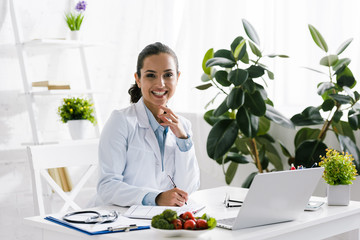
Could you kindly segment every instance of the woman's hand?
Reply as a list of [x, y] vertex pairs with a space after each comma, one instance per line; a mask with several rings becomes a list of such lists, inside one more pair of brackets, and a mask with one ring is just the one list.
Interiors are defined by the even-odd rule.
[[165, 107], [161, 105], [159, 105], [159, 108], [163, 110], [165, 112], [163, 114], [159, 114], [158, 117], [164, 122], [160, 123], [163, 126], [168, 126], [176, 136], [177, 137], [183, 139], [187, 139], [188, 137], [182, 125], [178, 119], [178, 117], [174, 114], [170, 108]]
[[157, 196], [155, 202], [156, 200], [157, 205], [162, 206], [178, 206], [180, 207], [184, 205], [188, 200], [188, 194], [184, 191], [178, 188], [174, 188], [172, 189], [161, 193]]

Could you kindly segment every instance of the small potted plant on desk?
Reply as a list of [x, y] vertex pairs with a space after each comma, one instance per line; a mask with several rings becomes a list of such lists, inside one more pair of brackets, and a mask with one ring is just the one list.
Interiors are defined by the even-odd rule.
[[88, 135], [90, 122], [95, 126], [97, 122], [94, 116], [94, 109], [93, 104], [90, 100], [82, 98], [77, 98], [74, 97], [70, 98], [63, 98], [62, 105], [58, 107], [58, 114], [60, 117], [62, 122], [68, 124], [69, 129], [71, 137], [75, 140], [78, 139], [84, 139]]
[[326, 156], [321, 156], [322, 161], [318, 164], [324, 168], [323, 178], [328, 185], [327, 191], [328, 205], [332, 205], [345, 206], [349, 204], [350, 198], [350, 186], [356, 178], [357, 172], [356, 168], [353, 162], [354, 160], [352, 156], [347, 153], [345, 154], [332, 149], [326, 149]]

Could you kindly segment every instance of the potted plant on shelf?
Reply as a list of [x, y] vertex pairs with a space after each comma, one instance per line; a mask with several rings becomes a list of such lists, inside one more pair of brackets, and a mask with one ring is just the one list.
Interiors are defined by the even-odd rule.
[[80, 36], [79, 37], [80, 32], [80, 28], [84, 18], [84, 14], [82, 13], [86, 10], [87, 2], [85, 1], [80, 1], [76, 4], [75, 8], [75, 12], [73, 11], [71, 11], [65, 14], [65, 19], [68, 26], [71, 31], [70, 32], [70, 39], [73, 40], [79, 40]]
[[264, 57], [288, 57], [284, 55], [272, 54], [264, 55], [260, 49], [260, 41], [255, 30], [249, 22], [244, 19], [242, 21], [248, 39], [241, 36], [234, 39], [230, 46], [230, 50], [226, 49], [221, 49], [215, 52], [212, 48], [207, 51], [203, 60], [202, 67], [204, 72], [201, 79], [204, 83], [196, 88], [200, 90], [205, 90], [211, 87], [218, 89], [218, 92], [205, 108], [214, 102], [216, 97], [223, 97], [223, 102], [213, 109], [206, 112], [204, 118], [212, 127], [207, 139], [207, 150], [208, 156], [222, 166], [227, 185], [231, 183], [239, 165], [253, 163], [258, 170], [250, 174], [241, 186], [249, 187], [254, 177], [258, 173], [276, 170], [283, 170], [282, 161], [275, 147], [275, 140], [268, 133], [271, 122], [290, 128], [294, 128], [292, 122], [277, 111], [268, 97], [264, 86], [265, 78], [274, 79], [274, 75], [267, 66], [260, 62]]
[[324, 167], [323, 179], [325, 180], [328, 185], [327, 191], [328, 205], [340, 205], [345, 206], [349, 204], [350, 198], [350, 186], [356, 178], [357, 172], [356, 168], [353, 162], [354, 160], [352, 156], [347, 153], [345, 154], [332, 149], [326, 149], [326, 156], [320, 156], [322, 161], [318, 164], [322, 167]]
[[74, 97], [70, 98], [63, 98], [62, 105], [58, 107], [58, 114], [60, 117], [62, 122], [68, 124], [69, 129], [71, 136], [74, 140], [77, 139], [83, 139], [86, 135], [89, 130], [89, 126], [91, 122], [95, 126], [97, 124], [96, 120], [94, 116], [94, 109], [93, 104], [90, 100], [83, 98], [77, 98]]

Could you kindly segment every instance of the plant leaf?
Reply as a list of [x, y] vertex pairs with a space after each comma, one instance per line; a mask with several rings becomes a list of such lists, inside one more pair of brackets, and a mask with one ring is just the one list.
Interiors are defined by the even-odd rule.
[[220, 57], [225, 58], [234, 62], [235, 62], [235, 59], [232, 52], [229, 50], [225, 49], [221, 49], [219, 50], [214, 53], [214, 57]]
[[243, 25], [246, 33], [249, 38], [255, 43], [259, 46], [260, 45], [260, 41], [257, 33], [254, 28], [247, 20], [243, 19], [242, 18]]
[[320, 33], [316, 28], [309, 24], [308, 26], [312, 37], [314, 41], [320, 48], [326, 52], [328, 52], [328, 48], [327, 44], [324, 39]]
[[267, 133], [269, 131], [271, 123], [269, 119], [263, 116], [259, 118], [259, 124], [258, 135], [263, 135]]
[[235, 59], [238, 60], [238, 59], [242, 59], [244, 57], [246, 50], [246, 41], [243, 39], [238, 45], [235, 50], [233, 54]]
[[336, 72], [337, 72], [342, 68], [348, 66], [351, 62], [352, 61], [348, 58], [343, 58], [345, 59], [339, 59], [337, 63], [333, 66], [333, 70]]
[[239, 59], [242, 60], [240, 61], [246, 64], [249, 64], [249, 57], [247, 52], [245, 50], [245, 53], [243, 57], [244, 58]]
[[259, 158], [261, 165], [262, 169], [266, 169], [267, 168], [269, 164], [269, 160], [265, 155], [265, 148], [266, 147], [262, 146], [259, 152]]
[[320, 129], [317, 129], [307, 128], [306, 127], [301, 129], [296, 133], [294, 140], [295, 149], [296, 147], [297, 149], [299, 145], [303, 142], [307, 140], [316, 140], [321, 132]]
[[213, 48], [210, 49], [205, 53], [202, 64], [202, 67], [205, 74], [210, 75], [211, 73], [211, 68], [206, 66], [206, 62], [210, 59], [213, 58], [214, 52]]
[[350, 104], [352, 99], [350, 99], [352, 98], [346, 95], [334, 94], [329, 94], [329, 96], [339, 103], [342, 104]]
[[301, 114], [297, 114], [292, 117], [291, 120], [296, 126], [302, 126], [311, 125], [322, 124], [324, 121], [320, 114], [319, 110], [317, 108], [310, 106], [311, 107], [307, 107]]
[[274, 80], [274, 73], [269, 70], [266, 69], [269, 79]]
[[265, 117], [274, 122], [284, 127], [291, 128], [289, 129], [294, 129], [295, 127], [292, 121], [286, 117], [284, 116], [279, 112], [272, 106], [268, 104], [266, 104], [266, 110]]
[[321, 106], [322, 110], [326, 112], [327, 111], [328, 111], [332, 110], [335, 105], [335, 104], [334, 100], [330, 99], [326, 99]]
[[279, 57], [282, 58], [289, 58], [289, 56], [288, 55], [280, 54], [267, 54], [269, 55], [264, 55], [271, 58]]
[[224, 115], [223, 114], [228, 112], [229, 108], [226, 103], [227, 103], [227, 96], [222, 103], [214, 110], [213, 114], [215, 117], [219, 117], [220, 115]]
[[345, 67], [343, 71], [336, 76], [337, 84], [341, 87], [346, 86], [350, 88], [352, 88], [356, 85], [356, 81], [351, 71], [348, 67]]
[[205, 90], [212, 86], [212, 83], [209, 83], [205, 84], [197, 86], [195, 87], [199, 90]]
[[321, 71], [307, 67], [302, 67], [304, 68], [318, 73], [323, 74], [327, 76], [327, 74]]
[[245, 101], [244, 105], [248, 110], [251, 113], [255, 115], [260, 117], [265, 115], [266, 111], [266, 106], [265, 102], [262, 97], [259, 91], [255, 91], [254, 93], [250, 94], [246, 92], [245, 95]]
[[322, 142], [318, 140], [307, 140], [302, 142], [296, 150], [295, 155], [295, 165], [297, 166], [301, 165], [305, 167], [306, 168], [310, 168], [312, 167], [314, 163], [318, 163], [321, 161], [320, 156], [325, 156], [327, 146]]
[[245, 164], [249, 163], [249, 160], [248, 162], [247, 157], [241, 154], [233, 152], [228, 152], [227, 157], [226, 155], [226, 159], [234, 162], [240, 164]]
[[231, 44], [231, 51], [234, 53], [236, 49], [242, 40], [244, 40], [244, 38], [240, 36], [239, 36], [235, 38]]
[[259, 126], [259, 118], [247, 112], [247, 111], [244, 107], [240, 107], [236, 115], [236, 119], [238, 127], [243, 134], [247, 137], [255, 137], [257, 134]]
[[349, 137], [342, 135], [338, 135], [338, 139], [340, 144], [341, 149], [343, 152], [347, 152], [352, 155], [354, 159], [354, 163], [358, 172], [360, 172], [360, 152], [354, 141], [352, 141]]
[[228, 78], [228, 74], [227, 72], [223, 70], [220, 70], [215, 73], [215, 78], [217, 82], [223, 86], [227, 86], [226, 87], [231, 85], [231, 81], [230, 83], [227, 78]]
[[238, 167], [238, 163], [232, 162], [229, 165], [229, 166], [226, 171], [225, 176], [225, 180], [228, 185], [231, 183], [236, 173]]
[[355, 111], [352, 109], [350, 109], [348, 113], [348, 122], [351, 128], [356, 131], [360, 126], [360, 113]]
[[340, 45], [336, 52], [337, 55], [339, 55], [348, 47], [351, 42], [352, 42], [353, 38], [351, 38], [345, 41], [345, 42]]
[[252, 182], [254, 178], [258, 173], [259, 172], [254, 172], [252, 173], [246, 178], [241, 187], [244, 188], [250, 188]]
[[343, 114], [343, 112], [339, 110], [335, 112], [332, 119], [333, 119], [333, 123], [338, 123], [340, 120]]
[[337, 135], [341, 135], [349, 137], [353, 142], [357, 142], [356, 141], [354, 134], [354, 133], [348, 122], [340, 121], [338, 123], [332, 122], [332, 126], [333, 130]]
[[207, 82], [211, 80], [209, 76], [211, 76], [206, 74], [207, 73], [203, 73], [201, 77], [201, 81], [203, 82]]
[[216, 57], [209, 59], [206, 63], [206, 67], [218, 66], [226, 68], [231, 68], [235, 66], [235, 62], [226, 58], [220, 57]]
[[249, 42], [249, 45], [252, 52], [258, 57], [262, 57], [262, 53], [261, 52], [257, 47], [256, 45], [251, 42]]
[[322, 96], [325, 92], [335, 87], [334, 83], [330, 82], [323, 82], [319, 84], [317, 90], [318, 95]]
[[251, 65], [250, 67], [246, 69], [248, 71], [249, 75], [249, 77], [253, 79], [256, 78], [260, 77], [264, 75], [264, 68], [260, 66]]
[[327, 66], [333, 66], [337, 63], [338, 59], [338, 56], [336, 55], [330, 55], [323, 57], [320, 61], [320, 65]]
[[289, 158], [292, 157], [290, 153], [287, 149], [282, 142], [279, 141], [279, 144], [281, 148], [281, 150], [284, 155], [285, 156]]
[[213, 159], [216, 159], [224, 155], [231, 147], [234, 143], [238, 135], [238, 127], [236, 121], [233, 119], [223, 119], [215, 123], [215, 124], [210, 131], [207, 140], [207, 152], [209, 157]]
[[214, 110], [211, 110], [207, 111], [204, 115], [204, 120], [212, 126], [217, 122], [220, 120], [225, 119], [229, 119], [229, 114], [224, 114], [218, 117], [215, 117], [213, 114]]
[[234, 87], [231, 91], [227, 98], [227, 106], [232, 109], [237, 109], [244, 104], [245, 99], [245, 95], [242, 89], [238, 87]]
[[276, 149], [272, 143], [274, 141], [272, 141], [267, 137], [271, 137], [268, 135], [264, 135], [262, 136], [258, 136], [256, 137], [256, 141], [265, 147], [265, 154], [270, 162], [274, 166], [276, 170], [283, 170], [283, 166], [281, 158]]
[[232, 71], [231, 71], [228, 76], [228, 80], [236, 86], [238, 86], [242, 84], [248, 79], [248, 75], [249, 75], [247, 71], [242, 69], [236, 69]]

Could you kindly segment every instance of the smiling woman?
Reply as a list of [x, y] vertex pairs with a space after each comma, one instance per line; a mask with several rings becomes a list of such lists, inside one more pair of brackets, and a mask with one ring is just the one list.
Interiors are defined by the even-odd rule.
[[[191, 126], [189, 121], [173, 112], [167, 104], [175, 92], [179, 76], [177, 57], [171, 49], [162, 43], [157, 42], [147, 46], [139, 55], [138, 60], [137, 71], [134, 75], [136, 83], [129, 90], [133, 105], [120, 111], [114, 111], [104, 128], [100, 138], [99, 155], [101, 174], [98, 186], [97, 204], [114, 204], [122, 206], [140, 205], [148, 205], [183, 206], [188, 199], [188, 195], [199, 188], [199, 169], [191, 137]], [[177, 183], [175, 188], [169, 180], [168, 176]], [[131, 150], [136, 146], [136, 151]]]

